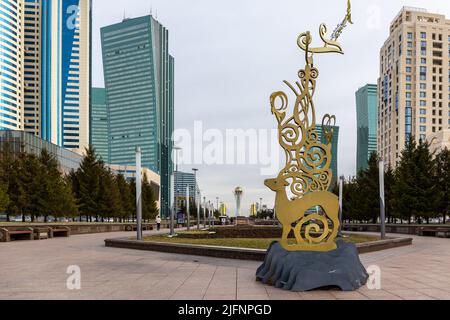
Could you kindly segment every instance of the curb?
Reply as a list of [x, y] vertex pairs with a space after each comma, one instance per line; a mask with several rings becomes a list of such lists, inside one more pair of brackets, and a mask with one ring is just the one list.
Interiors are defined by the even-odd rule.
[[[105, 247], [151, 251], [198, 256], [254, 261], [264, 261], [268, 250], [224, 247], [202, 245], [180, 244], [175, 244], [169, 243], [131, 240], [128, 238], [121, 238], [119, 239], [109, 239], [105, 240]], [[360, 244], [357, 245], [359, 254], [363, 254], [401, 247], [412, 245], [414, 239], [410, 238], [397, 238]]]

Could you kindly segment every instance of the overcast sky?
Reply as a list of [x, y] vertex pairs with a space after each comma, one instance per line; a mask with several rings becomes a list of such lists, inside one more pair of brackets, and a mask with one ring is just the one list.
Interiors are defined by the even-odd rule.
[[[205, 129], [225, 129], [276, 128], [276, 122], [270, 112], [269, 99], [271, 92], [285, 89], [282, 80], [295, 81], [298, 70], [304, 66], [304, 56], [296, 45], [298, 34], [310, 29], [317, 45], [319, 24], [325, 22], [331, 31], [343, 19], [347, 0], [113, 0], [93, 0], [93, 86], [103, 86], [103, 74], [101, 57], [100, 28], [121, 21], [124, 15], [129, 18], [148, 15], [152, 9], [158, 20], [170, 30], [170, 51], [176, 62], [175, 96], [176, 128], [193, 129], [195, 121], [202, 121]], [[353, 0], [353, 19], [355, 24], [346, 29], [340, 39], [345, 52], [344, 56], [332, 54], [316, 56], [315, 63], [320, 72], [315, 100], [319, 118], [328, 113], [337, 115], [337, 124], [341, 127], [339, 151], [339, 175], [354, 175], [356, 170], [356, 117], [355, 92], [367, 83], [376, 83], [379, 72], [379, 50], [388, 35], [390, 23], [403, 6], [425, 7], [429, 11], [450, 16], [450, 2], [441, 0]], [[237, 185], [244, 188], [243, 212], [247, 215], [251, 204], [264, 197], [264, 203], [273, 207], [274, 194], [263, 186], [263, 182], [267, 177], [261, 175], [260, 165], [222, 165], [216, 166], [194, 165], [199, 168], [199, 182], [208, 200], [214, 200], [218, 197], [227, 204], [232, 214], [235, 208], [232, 192]], [[193, 165], [179, 168], [190, 172]]]

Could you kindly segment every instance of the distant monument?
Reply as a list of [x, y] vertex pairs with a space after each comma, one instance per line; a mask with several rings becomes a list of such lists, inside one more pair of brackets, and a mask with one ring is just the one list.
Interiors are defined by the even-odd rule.
[[236, 200], [236, 225], [249, 225], [250, 223], [249, 218], [247, 217], [242, 216], [242, 212], [241, 211], [243, 194], [244, 194], [243, 190], [241, 187], [237, 187], [234, 191], [234, 195]]
[[234, 191], [234, 195], [236, 200], [236, 218], [237, 218], [241, 216], [241, 205], [243, 194], [243, 189], [240, 187], [236, 187]]

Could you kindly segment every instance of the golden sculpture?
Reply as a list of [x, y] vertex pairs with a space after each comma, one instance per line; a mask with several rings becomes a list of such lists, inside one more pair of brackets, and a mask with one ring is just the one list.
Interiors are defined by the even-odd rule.
[[[313, 98], [319, 73], [318, 69], [314, 67], [313, 53], [343, 53], [342, 47], [337, 40], [348, 23], [352, 24], [350, 0], [348, 0], [347, 13], [343, 21], [337, 26], [330, 39], [326, 38], [327, 28], [324, 23], [320, 25], [319, 34], [325, 46], [311, 48], [312, 38], [310, 32], [302, 33], [298, 38], [297, 44], [305, 53], [306, 66], [298, 74], [300, 80], [293, 85], [287, 81], [283, 82], [289, 87], [296, 97], [292, 116], [287, 117], [287, 110], [289, 103], [287, 94], [281, 91], [272, 94], [270, 100], [272, 111], [278, 121], [279, 142], [286, 155], [286, 165], [281, 171], [276, 179], [265, 180], [265, 185], [276, 193], [276, 214], [278, 219], [283, 226], [283, 235], [280, 243], [287, 251], [314, 251], [325, 252], [334, 250], [338, 247], [335, 242], [339, 229], [339, 198], [328, 191], [332, 182], [333, 173], [330, 167], [332, 159], [331, 145], [334, 132], [333, 127], [336, 122], [336, 116], [326, 115], [322, 121], [322, 136], [326, 143], [320, 141], [316, 126], [316, 114]], [[289, 236], [293, 230], [295, 239], [290, 240]]]

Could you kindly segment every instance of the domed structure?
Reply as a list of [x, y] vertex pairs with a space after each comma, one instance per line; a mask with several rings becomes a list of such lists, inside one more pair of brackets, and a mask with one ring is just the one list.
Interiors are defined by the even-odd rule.
[[240, 187], [236, 187], [235, 191], [233, 192], [236, 194], [242, 194], [243, 193], [243, 189]]

